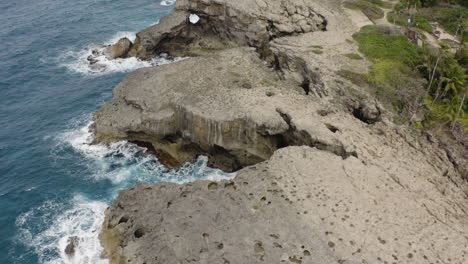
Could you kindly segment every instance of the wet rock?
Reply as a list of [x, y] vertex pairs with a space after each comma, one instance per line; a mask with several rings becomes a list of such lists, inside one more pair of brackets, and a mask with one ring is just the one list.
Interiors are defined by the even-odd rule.
[[128, 56], [128, 53], [133, 44], [132, 43], [128, 38], [121, 38], [117, 43], [110, 46], [110, 55], [113, 59], [118, 58], [124, 58]]
[[98, 62], [98, 60], [94, 57], [92, 56], [94, 55], [91, 55], [87, 57], [87, 61], [91, 64], [89, 65], [92, 65]]
[[79, 242], [79, 237], [75, 236], [70, 236], [67, 241], [67, 245], [64, 251], [69, 257], [73, 257], [75, 254], [77, 246], [78, 248]]

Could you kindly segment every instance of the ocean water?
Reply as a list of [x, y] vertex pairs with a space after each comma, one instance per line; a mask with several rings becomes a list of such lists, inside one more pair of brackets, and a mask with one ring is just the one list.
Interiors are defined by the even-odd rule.
[[[134, 38], [135, 32], [156, 23], [172, 9], [175, 1], [163, 0], [37, 0], [33, 1], [19, 0], [10, 1], [0, 0], [0, 81], [0, 263], [108, 263], [100, 258], [101, 248], [98, 238], [105, 209], [115, 198], [119, 191], [139, 183], [166, 181], [181, 183], [198, 179], [220, 180], [234, 176], [206, 167], [206, 158], [201, 157], [196, 163], [185, 165], [177, 171], [169, 171], [144, 149], [125, 142], [118, 142], [108, 146], [90, 144], [93, 138], [88, 129], [94, 111], [111, 98], [112, 89], [130, 72], [138, 68], [171, 62], [161, 57], [149, 62], [132, 59], [109, 61], [103, 58], [100, 67], [88, 67], [86, 59], [92, 49], [114, 41], [123, 36]], [[80, 241], [75, 255], [72, 259], [62, 253], [70, 236], [78, 236]]]

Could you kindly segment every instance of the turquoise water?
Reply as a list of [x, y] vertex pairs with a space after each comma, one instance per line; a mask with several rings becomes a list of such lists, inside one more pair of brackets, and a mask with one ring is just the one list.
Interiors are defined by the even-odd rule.
[[[123, 36], [133, 37], [134, 33], [158, 21], [163, 16], [168, 14], [172, 7], [170, 0], [161, 4], [161, 0], [80, 0], [38, 0], [32, 1], [18, 0], [12, 1], [0, 0], [0, 37], [2, 46], [0, 53], [0, 206], [0, 263], [108, 263], [99, 258], [101, 248], [98, 240], [98, 236], [105, 209], [121, 190], [140, 182], [168, 181], [182, 183], [200, 178], [219, 179], [233, 176], [206, 167], [206, 159], [200, 158], [196, 164], [187, 164], [177, 171], [168, 171], [143, 149], [124, 142], [115, 143], [110, 146], [91, 146], [92, 136], [87, 129], [94, 111], [111, 98], [111, 91], [128, 73], [138, 68], [167, 62], [163, 59], [147, 62], [130, 59], [115, 61], [103, 61], [99, 67], [91, 68], [86, 64], [86, 57], [96, 45], [109, 43]], [[63, 254], [68, 237], [77, 235], [81, 240], [75, 257], [71, 259]]]

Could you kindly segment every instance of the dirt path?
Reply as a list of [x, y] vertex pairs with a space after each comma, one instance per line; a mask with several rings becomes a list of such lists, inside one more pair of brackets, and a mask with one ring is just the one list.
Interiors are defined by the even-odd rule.
[[394, 25], [389, 22], [388, 21], [387, 17], [388, 13], [392, 11], [392, 8], [388, 9], [386, 9], [382, 8], [382, 9], [384, 12], [384, 17], [380, 19], [376, 20], [376, 25], [389, 25], [387, 26]]

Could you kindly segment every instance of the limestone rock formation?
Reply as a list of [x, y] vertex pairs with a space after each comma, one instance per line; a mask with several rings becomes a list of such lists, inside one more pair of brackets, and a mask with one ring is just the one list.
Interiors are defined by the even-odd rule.
[[[229, 171], [234, 171], [267, 159], [278, 149], [290, 145], [306, 145], [328, 150], [344, 157], [356, 155], [356, 147], [345, 140], [347, 133], [360, 134], [361, 122], [348, 112], [341, 112], [335, 115], [341, 121], [330, 121], [330, 116], [322, 116], [319, 112], [320, 108], [326, 106], [317, 98], [306, 96], [304, 90], [296, 83], [281, 79], [280, 75], [265, 65], [254, 51], [248, 48], [238, 48], [221, 52], [214, 55], [192, 58], [180, 62], [153, 68], [141, 69], [130, 75], [127, 79], [114, 89], [114, 98], [97, 112], [94, 117], [97, 140], [103, 142], [122, 139], [138, 142], [149, 142], [164, 157], [168, 157], [172, 164], [195, 160], [201, 154], [209, 156], [211, 165]], [[344, 126], [340, 133], [334, 127], [333, 123]], [[183, 79], [179, 76], [183, 72]]]
[[[264, 49], [268, 44], [270, 40], [278, 37], [322, 30], [326, 30], [327, 22], [323, 16], [315, 10], [316, 1], [293, 0], [284, 1], [244, 0], [235, 1], [221, 0], [212, 1], [206, 0], [178, 0], [175, 9], [169, 16], [162, 19], [159, 24], [153, 26], [137, 34], [134, 46], [130, 54], [145, 59], [150, 58], [163, 52], [176, 56], [199, 54], [204, 54], [229, 47], [248, 46]], [[187, 21], [191, 14], [198, 16], [200, 20], [195, 25]]]
[[[410, 166], [394, 167], [384, 167], [367, 164], [355, 157], [344, 159], [331, 153], [307, 147], [289, 147], [277, 151], [270, 160], [241, 170], [234, 180], [218, 182], [199, 181], [182, 185], [167, 183], [140, 185], [122, 192], [112, 206], [107, 210], [101, 238], [112, 263], [304, 263], [460, 263], [466, 263], [468, 259], [468, 231], [466, 198], [458, 188], [450, 187], [449, 181], [433, 174], [435, 169], [428, 163], [420, 163], [417, 170], [411, 170]], [[418, 158], [423, 154], [414, 153]], [[408, 162], [415, 161], [409, 157]]]
[[[179, 0], [173, 13], [139, 34], [128, 55], [147, 59], [164, 51], [172, 55], [201, 55], [159, 67], [141, 69], [131, 74], [114, 89], [112, 100], [104, 105], [94, 116], [97, 142], [128, 140], [153, 148], [165, 164], [176, 166], [184, 161], [191, 161], [201, 154], [208, 156], [212, 166], [228, 171], [240, 170], [234, 180], [217, 183], [202, 181], [181, 185], [162, 183], [138, 186], [122, 192], [106, 213], [101, 240], [111, 263], [440, 263], [466, 263], [468, 259], [468, 185], [462, 178], [467, 163], [454, 158], [454, 153], [440, 148], [441, 143], [420, 132], [392, 123], [392, 115], [363, 88], [338, 75], [341, 70], [366, 73], [370, 62], [351, 60], [343, 55], [358, 52], [351, 39], [359, 24], [341, 10], [341, 1], [295, 0], [244, 0], [236, 1], [214, 0]], [[194, 25], [186, 22], [190, 14], [195, 14], [201, 19]]]

